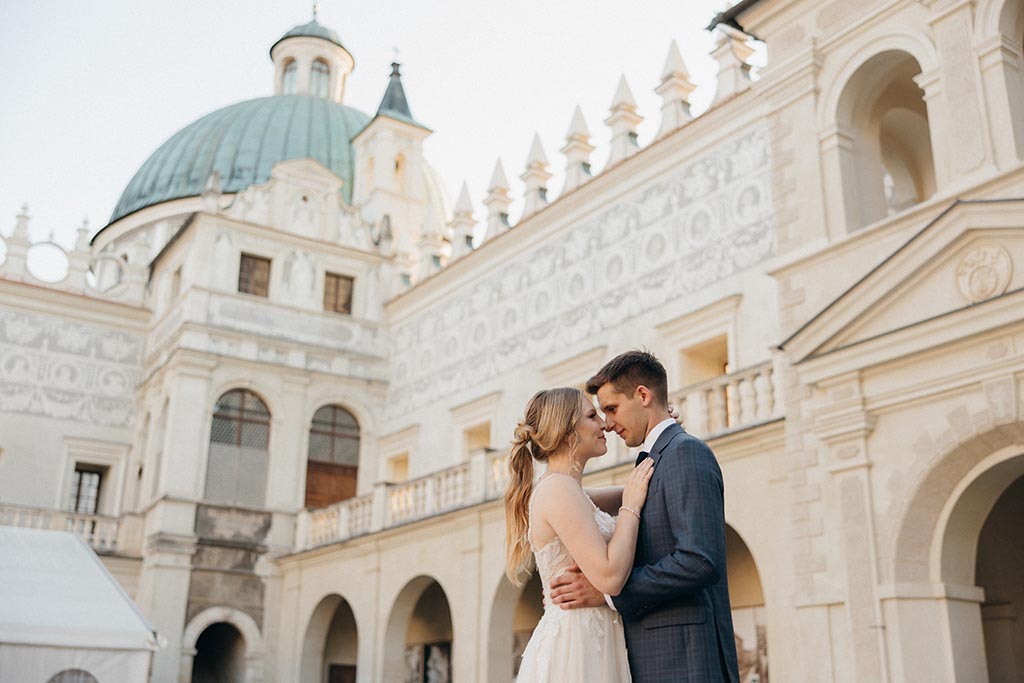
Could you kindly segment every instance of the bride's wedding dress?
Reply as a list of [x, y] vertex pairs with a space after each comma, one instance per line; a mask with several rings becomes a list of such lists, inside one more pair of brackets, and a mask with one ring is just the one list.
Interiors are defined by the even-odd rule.
[[[606, 606], [565, 610], [550, 602], [550, 582], [575, 562], [557, 536], [539, 548], [532, 547], [546, 600], [543, 616], [535, 629], [525, 650], [516, 683], [631, 683], [622, 623], [618, 613]], [[615, 519], [591, 502], [598, 527], [606, 542], [610, 539], [615, 527]], [[532, 527], [529, 541], [533, 545]], [[546, 478], [537, 483], [538, 489]], [[530, 520], [532, 526], [532, 505]]]

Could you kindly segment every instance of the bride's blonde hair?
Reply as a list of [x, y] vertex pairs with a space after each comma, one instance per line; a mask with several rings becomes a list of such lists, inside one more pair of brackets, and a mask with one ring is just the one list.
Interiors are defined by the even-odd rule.
[[515, 429], [508, 457], [510, 475], [504, 498], [506, 518], [506, 575], [515, 586], [524, 584], [523, 574], [528, 573], [531, 560], [531, 549], [528, 536], [529, 526], [529, 503], [534, 487], [534, 460], [545, 462], [571, 437], [575, 437], [577, 426], [582, 416], [582, 392], [575, 388], [564, 387], [540, 391], [527, 402], [524, 416]]

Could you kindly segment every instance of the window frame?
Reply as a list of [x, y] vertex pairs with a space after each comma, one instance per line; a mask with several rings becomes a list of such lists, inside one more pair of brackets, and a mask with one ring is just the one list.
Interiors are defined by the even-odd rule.
[[[307, 462], [359, 467], [362, 432], [362, 428], [355, 414], [345, 406], [337, 403], [328, 403], [317, 409], [310, 421], [308, 435], [317, 434], [329, 437], [330, 441], [330, 459], [326, 460], [312, 457], [312, 439], [308, 440], [306, 458]], [[355, 432], [354, 436], [344, 433], [343, 429], [335, 430], [337, 422], [332, 420], [329, 431], [320, 430], [316, 429], [317, 421], [317, 415], [325, 409], [331, 409], [332, 418], [339, 412], [347, 413], [351, 417], [355, 427]], [[356, 463], [341, 462], [335, 459], [335, 447], [338, 440], [346, 438], [354, 439], [356, 443]]]
[[[321, 58], [315, 58], [310, 66], [309, 85], [309, 94], [316, 97], [326, 98], [330, 98], [330, 88], [331, 68], [327, 61]], [[318, 65], [323, 66], [322, 70], [318, 70]]]
[[[206, 458], [204, 468], [201, 500], [204, 505], [253, 509], [265, 509], [270, 472], [270, 461], [273, 415], [268, 404], [261, 395], [249, 388], [243, 386], [225, 390], [218, 395], [208, 414], [209, 432], [206, 441]], [[245, 489], [239, 486], [237, 478], [229, 496], [220, 496], [228, 493], [227, 489], [216, 489], [217, 496], [210, 496], [211, 467], [215, 451], [220, 451], [219, 457], [235, 457], [234, 463], [222, 462], [217, 465], [222, 473], [224, 465], [231, 465], [237, 468], [244, 464], [244, 457], [250, 457], [256, 453], [261, 454], [263, 472], [262, 485], [256, 502], [243, 501]], [[259, 446], [245, 445], [246, 425], [259, 425], [265, 427], [266, 442]], [[215, 424], [217, 420], [224, 420], [233, 425], [234, 437], [231, 441], [216, 439], [217, 430]], [[239, 393], [242, 398], [238, 406], [232, 406], [226, 412], [217, 405], [231, 393]], [[263, 415], [246, 415], [246, 399], [250, 395], [263, 409]]]
[[281, 93], [284, 95], [293, 95], [297, 94], [298, 63], [296, 59], [292, 58], [287, 61], [284, 65], [282, 71]]
[[[270, 289], [271, 272], [273, 259], [249, 252], [240, 252], [239, 265], [237, 284], [237, 292], [241, 294], [269, 299]], [[263, 293], [243, 289], [243, 276], [247, 276], [252, 281], [252, 277], [245, 273], [243, 266], [247, 261], [266, 263], [266, 277], [265, 290]]]
[[[323, 309], [328, 312], [334, 313], [342, 315], [352, 316], [354, 307], [356, 277], [343, 273], [332, 271], [326, 271], [324, 279]], [[345, 280], [349, 281], [348, 302], [347, 310], [342, 310], [336, 306], [328, 306], [328, 294], [332, 279], [339, 281]], [[337, 288], [334, 287], [335, 302], [337, 302]]]
[[69, 511], [75, 470], [79, 467], [106, 470], [99, 485], [95, 515], [114, 516], [120, 515], [125, 486], [124, 473], [130, 448], [129, 444], [111, 442], [73, 437], [65, 437], [64, 472], [61, 483], [58, 487], [54, 508], [63, 511]]

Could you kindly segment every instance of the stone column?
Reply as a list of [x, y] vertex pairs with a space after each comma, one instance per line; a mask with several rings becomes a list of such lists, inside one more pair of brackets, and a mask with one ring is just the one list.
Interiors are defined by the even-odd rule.
[[[992, 164], [992, 159], [988, 121], [982, 106], [982, 86], [977, 65], [977, 58], [972, 42], [973, 25], [972, 14], [974, 3], [966, 0], [961, 0], [939, 10], [930, 20], [938, 54], [942, 92], [938, 101], [939, 107], [928, 106], [936, 168], [936, 184], [939, 191], [948, 183], [957, 184], [961, 179], [972, 176], [986, 166]], [[931, 100], [925, 83], [926, 101]]]
[[854, 680], [886, 683], [889, 678], [883, 617], [878, 592], [879, 578], [873, 505], [867, 440], [874, 427], [875, 418], [864, 409], [859, 378], [855, 373], [819, 383], [829, 402], [815, 415], [815, 432], [824, 447], [825, 468], [829, 475], [825, 482], [835, 506], [832, 512], [839, 547], [835, 556], [842, 566], [833, 573], [841, 582], [845, 621], [849, 636], [848, 645]]
[[1002, 35], [996, 35], [985, 41], [977, 48], [985, 107], [988, 117], [988, 127], [996, 166], [1001, 170], [1014, 166], [1024, 155], [1024, 118], [1018, 114], [1024, 110], [1024, 89], [1019, 85], [1024, 78], [1019, 65], [1021, 49], [1020, 43], [1015, 43]]
[[154, 653], [152, 668], [152, 682], [157, 683], [173, 683], [183, 678], [188, 681], [191, 671], [182, 671], [184, 661], [190, 661], [195, 652], [192, 644], [183, 643], [185, 617], [193, 555], [195, 551], [195, 539], [191, 536], [171, 534], [155, 534], [148, 539], [143, 551], [143, 563], [140, 575], [137, 602], [140, 609], [157, 632], [164, 647]]
[[[792, 66], [786, 71], [766, 75], [763, 95], [771, 105], [770, 124], [770, 153], [772, 173], [771, 188], [778, 253], [787, 253], [824, 239], [834, 239], [846, 234], [846, 219], [843, 210], [843, 194], [840, 173], [841, 154], [847, 141], [835, 127], [818, 133], [818, 139], [804, 132], [818, 129], [817, 104], [819, 87], [820, 57], [810, 46], [791, 61]], [[804, 187], [821, 187], [821, 192], [802, 192]]]

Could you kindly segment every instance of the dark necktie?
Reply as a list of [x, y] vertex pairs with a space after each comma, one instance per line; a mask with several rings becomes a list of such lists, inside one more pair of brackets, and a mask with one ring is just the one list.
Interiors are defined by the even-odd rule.
[[649, 452], [645, 451], [641, 451], [638, 455], [635, 462], [635, 466], [640, 465], [646, 458], [650, 457]]

